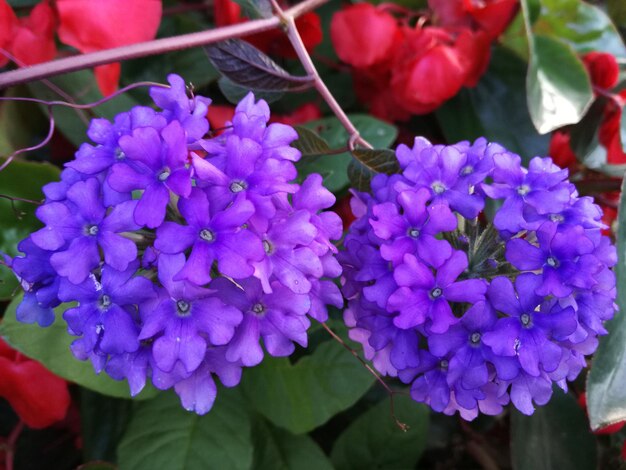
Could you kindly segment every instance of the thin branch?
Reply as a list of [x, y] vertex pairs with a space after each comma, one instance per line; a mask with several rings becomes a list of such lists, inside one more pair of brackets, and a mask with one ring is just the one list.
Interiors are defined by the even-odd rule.
[[7, 443], [7, 447], [5, 457], [5, 466], [6, 470], [13, 470], [14, 466], [14, 457], [17, 441], [20, 435], [24, 428], [24, 422], [20, 420], [10, 434]]
[[395, 414], [394, 403], [394, 395], [399, 393], [402, 394], [403, 392], [394, 391], [382, 378], [365, 360], [360, 357], [358, 353], [347, 344], [325, 323], [321, 322], [322, 327], [330, 334], [332, 338], [340, 344], [354, 356], [376, 379], [386, 390], [390, 398], [390, 405], [391, 415], [394, 420], [396, 425], [404, 432], [408, 431], [409, 427], [407, 424], [400, 421]]
[[321, 78], [307, 50], [295, 24], [295, 16], [292, 10], [283, 11], [276, 0], [270, 0], [275, 11], [281, 23], [286, 29], [286, 33], [308, 76], [312, 78], [316, 89], [329, 106], [340, 122], [350, 135], [348, 144], [350, 149], [354, 149], [355, 144], [371, 149], [373, 146], [360, 136], [360, 133], [343, 110]]
[[[111, 63], [205, 45], [231, 38], [246, 36], [278, 27], [282, 20], [278, 17], [270, 17], [210, 30], [154, 40], [106, 50], [59, 59], [7, 72], [0, 74], [0, 89], [74, 71]], [[329, 0], [307, 0], [289, 9], [286, 13], [290, 18], [295, 18], [327, 2]]]

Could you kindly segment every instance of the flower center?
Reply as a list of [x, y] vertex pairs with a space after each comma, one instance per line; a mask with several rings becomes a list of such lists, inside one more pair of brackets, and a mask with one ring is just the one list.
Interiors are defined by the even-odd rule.
[[263, 247], [266, 254], [271, 254], [273, 251], [273, 247], [271, 243], [267, 240], [263, 240]]
[[530, 187], [528, 185], [524, 184], [517, 188], [517, 193], [522, 196], [523, 196], [527, 195], [530, 191]]
[[564, 221], [564, 217], [560, 214], [551, 214], [549, 218], [551, 221], [559, 223]]
[[215, 236], [213, 232], [208, 229], [204, 229], [200, 231], [199, 237], [204, 240], [208, 242], [211, 242], [215, 240]]
[[444, 359], [439, 362], [439, 366], [441, 370], [445, 371], [448, 369], [449, 363], [448, 361]]
[[550, 266], [554, 268], [558, 267], [559, 265], [559, 261], [553, 256], [551, 256], [547, 258], [546, 263]]
[[90, 226], [86, 226], [85, 229], [86, 234], [90, 236], [94, 236], [98, 234], [99, 229], [97, 225], [88, 225]]
[[523, 326], [526, 327], [530, 325], [531, 321], [531, 317], [529, 314], [525, 313], [520, 316], [520, 320]]
[[187, 301], [183, 300], [178, 300], [176, 303], [177, 312], [179, 316], [187, 316], [189, 313], [191, 306]]
[[237, 193], [242, 191], [246, 189], [247, 188], [247, 184], [245, 182], [241, 181], [235, 181], [231, 183], [229, 188], [232, 193]]
[[159, 181], [163, 182], [167, 180], [171, 174], [169, 169], [167, 168], [165, 168], [159, 173], [158, 178]]
[[470, 340], [471, 344], [476, 345], [480, 343], [481, 338], [481, 334], [479, 332], [475, 332], [470, 336]]
[[446, 189], [445, 185], [441, 182], [437, 181], [432, 183], [431, 187], [435, 194], [439, 194], [443, 193]]
[[264, 313], [265, 309], [264, 305], [260, 303], [255, 303], [252, 308], [252, 312], [258, 315]]
[[418, 229], [414, 228], [410, 228], [407, 233], [410, 237], [417, 239], [419, 237], [420, 233], [420, 232]]
[[437, 287], [436, 287], [430, 291], [430, 296], [433, 299], [435, 299], [441, 296], [443, 292], [441, 288]]
[[104, 308], [106, 308], [110, 306], [111, 304], [111, 300], [109, 296], [105, 294], [100, 298], [100, 306]]
[[118, 148], [115, 149], [114, 154], [114, 158], [117, 160], [121, 160], [125, 159], [126, 155], [122, 150], [122, 149], [118, 147]]
[[463, 167], [460, 173], [462, 175], [469, 175], [473, 173], [474, 173], [474, 168], [472, 165], [468, 165], [464, 167]]

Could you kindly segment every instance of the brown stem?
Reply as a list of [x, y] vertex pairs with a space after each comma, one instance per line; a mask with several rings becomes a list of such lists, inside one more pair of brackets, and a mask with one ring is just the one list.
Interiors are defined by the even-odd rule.
[[19, 437], [21, 433], [24, 428], [24, 421], [19, 421], [9, 436], [7, 443], [7, 447], [5, 457], [5, 466], [6, 470], [13, 470], [14, 466], [14, 457], [16, 444]]
[[394, 420], [396, 425], [404, 432], [408, 431], [409, 427], [406, 423], [401, 422], [395, 415], [394, 402], [394, 395], [401, 392], [394, 391], [389, 386], [375, 370], [364, 360], [360, 357], [358, 353], [343, 341], [327, 324], [322, 322], [321, 325], [331, 336], [335, 340], [351, 353], [386, 390], [390, 398], [390, 407], [391, 415]]
[[[7, 72], [0, 74], [0, 89], [74, 71], [111, 63], [205, 45], [236, 37], [241, 37], [272, 29], [280, 25], [282, 20], [278, 17], [271, 17], [205, 31], [149, 41], [55, 60]], [[291, 18], [295, 18], [327, 2], [329, 0], [306, 0], [284, 12]]]
[[331, 109], [342, 125], [349, 132], [349, 146], [352, 151], [355, 144], [371, 149], [373, 146], [360, 136], [359, 132], [334, 97], [320, 76], [306, 48], [295, 24], [295, 17], [291, 10], [283, 11], [276, 0], [270, 0], [279, 19], [286, 29], [286, 33], [308, 76], [312, 78], [316, 89]]

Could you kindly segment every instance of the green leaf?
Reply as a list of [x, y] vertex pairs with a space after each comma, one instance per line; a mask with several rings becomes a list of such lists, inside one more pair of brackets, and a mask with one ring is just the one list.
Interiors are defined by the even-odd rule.
[[270, 2], [267, 0], [232, 0], [236, 3], [241, 6], [246, 15], [247, 16], [252, 19], [263, 18], [267, 18], [271, 17], [273, 12]]
[[[59, 171], [56, 167], [46, 163], [37, 163], [20, 160], [13, 160], [0, 174], [0, 195], [12, 197], [18, 197], [35, 201], [39, 201], [45, 198], [40, 188], [47, 183], [58, 179]], [[37, 205], [19, 201], [11, 201], [5, 198], [0, 198], [0, 252], [14, 256], [18, 254], [17, 243], [39, 228], [41, 224], [34, 215]], [[16, 278], [7, 267], [0, 265], [0, 300], [6, 300], [10, 298], [18, 285]], [[0, 159], [0, 165], [5, 161]]]
[[341, 434], [335, 443], [331, 455], [333, 463], [338, 470], [384, 469], [388, 468], [403, 469], [415, 468], [425, 447], [428, 435], [429, 412], [427, 407], [414, 401], [410, 397], [399, 395], [394, 395], [394, 410], [398, 419], [409, 426], [408, 432], [404, 432], [399, 429], [391, 415], [389, 399], [384, 400], [368, 410], [351, 423], [349, 427]]
[[[51, 326], [44, 328], [31, 324], [18, 323], [15, 314], [16, 309], [22, 299], [22, 294], [13, 299], [7, 308], [0, 327], [0, 335], [13, 347], [25, 355], [38, 361], [55, 374], [69, 381], [105, 395], [123, 398], [130, 398], [128, 386], [125, 382], [117, 381], [104, 374], [96, 375], [90, 362], [84, 362], [75, 358], [70, 351], [70, 344], [76, 338], [68, 335], [66, 323], [60, 318], [68, 304], [64, 304], [55, 309], [57, 319]], [[146, 389], [134, 399], [146, 399], [157, 395], [157, 390], [151, 387]]]
[[251, 90], [278, 92], [301, 90], [311, 87], [312, 79], [308, 77], [295, 76], [290, 74], [277, 64], [265, 54], [250, 44], [240, 39], [229, 39], [207, 46], [204, 49], [213, 65], [225, 76], [238, 85]]
[[[313, 159], [302, 159], [297, 164], [299, 176], [303, 180], [309, 173], [320, 173], [324, 179], [324, 184], [331, 192], [336, 193], [349, 185], [348, 172], [348, 167], [353, 158], [348, 151], [337, 155], [328, 155]], [[361, 136], [376, 148], [388, 148], [395, 140], [398, 132], [396, 127], [371, 116], [362, 114], [353, 114], [348, 116], [359, 131]], [[326, 141], [331, 149], [339, 148], [347, 146], [349, 136], [336, 117], [329, 117], [303, 124], [302, 126], [313, 131]]]
[[[94, 117], [102, 117], [111, 119], [120, 112], [129, 110], [138, 103], [127, 94], [123, 94], [94, 108], [83, 110], [77, 110], [63, 106], [55, 106], [53, 109], [56, 127], [62, 132], [65, 137], [77, 146], [88, 140], [86, 133], [90, 119]], [[103, 98], [98, 88], [93, 72], [87, 70], [83, 70], [48, 79], [59, 89], [71, 97], [76, 104], [84, 104], [94, 102]], [[41, 81], [36, 81], [28, 84], [28, 88], [36, 98], [48, 101], [67, 101], [65, 97], [52, 90]], [[48, 115], [47, 106], [41, 104], [44, 113]]]
[[597, 50], [609, 53], [619, 57], [626, 57], [626, 47], [619, 33], [609, 17], [601, 8], [579, 0], [541, 0], [541, 15], [533, 26], [534, 31], [539, 34], [552, 36], [568, 43], [579, 53], [584, 53]]
[[546, 155], [549, 144], [549, 136], [542, 136], [538, 134], [532, 122], [528, 111], [524, 77], [527, 65], [522, 59], [504, 47], [494, 47], [488, 70], [476, 87], [462, 90], [456, 97], [450, 100], [437, 110], [436, 116], [447, 140], [453, 142], [464, 140], [474, 140], [482, 135], [490, 141], [499, 143], [508, 149], [527, 158], [537, 155]]
[[261, 365], [246, 371], [242, 381], [243, 392], [257, 410], [273, 423], [297, 434], [308, 432], [324, 423], [337, 413], [350, 407], [368, 390], [374, 379], [364, 367], [347, 351], [334, 341], [326, 341], [318, 346], [311, 355], [303, 357], [295, 364], [291, 364], [288, 358], [280, 358], [266, 357]]
[[547, 36], [535, 35], [530, 43], [531, 49], [531, 55], [527, 78], [528, 104], [532, 120], [539, 133], [544, 134], [561, 127], [579, 122], [593, 101], [593, 94], [589, 77], [581, 61], [567, 45]]
[[577, 403], [573, 396], [564, 393], [560, 390], [555, 390], [551, 400], [547, 405], [538, 408], [532, 416], [525, 416], [515, 410], [511, 415], [511, 443], [512, 461], [514, 470], [552, 470], [556, 469], [579, 470], [592, 470], [596, 468], [596, 440], [589, 430], [584, 412]]
[[118, 460], [120, 467], [125, 470], [152, 470], [156, 469], [179, 470], [195, 469], [246, 470], [251, 467], [252, 459], [251, 425], [250, 418], [236, 389], [220, 389], [212, 410], [205, 415], [201, 416], [183, 409], [177, 396], [173, 393], [164, 393], [152, 400], [138, 404], [127, 430], [118, 447]]
[[301, 152], [303, 158], [309, 158], [315, 156], [321, 156], [326, 155], [332, 151], [327, 142], [317, 134], [311, 130], [301, 126], [295, 126], [294, 128], [298, 134], [298, 139], [290, 144]]
[[401, 171], [399, 163], [393, 150], [387, 149], [355, 149], [352, 153], [353, 159], [350, 163], [348, 169], [348, 176], [353, 187], [359, 190], [364, 191], [369, 190], [371, 180], [375, 175], [380, 173], [389, 174], [399, 173]]
[[273, 426], [265, 420], [259, 417], [254, 421], [252, 431], [254, 446], [254, 456], [252, 468], [256, 470], [333, 470], [333, 466], [327, 457], [317, 444], [308, 435], [296, 435], [277, 427]]
[[[221, 76], [218, 81], [218, 85], [222, 93], [230, 103], [237, 105], [251, 90], [248, 88], [243, 87], [235, 83], [226, 76]], [[256, 99], [262, 99], [269, 103], [276, 101], [281, 98], [284, 94], [283, 92], [255, 91], [254, 94]]]
[[[619, 288], [617, 300], [620, 312], [616, 314], [615, 318], [605, 325], [610, 334], [601, 338], [598, 349], [594, 356], [592, 365], [587, 382], [587, 403], [590, 425], [595, 430], [622, 420], [626, 420], [626, 314], [626, 289]], [[618, 263], [616, 269], [617, 285], [621, 287], [626, 283], [626, 180], [623, 181], [621, 192], [621, 198], [618, 215], [617, 251], [618, 257]]]

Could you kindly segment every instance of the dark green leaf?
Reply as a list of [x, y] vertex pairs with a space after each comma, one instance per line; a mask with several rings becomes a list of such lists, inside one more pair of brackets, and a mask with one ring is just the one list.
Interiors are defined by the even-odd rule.
[[348, 169], [348, 175], [353, 188], [363, 191], [369, 190], [371, 179], [378, 173], [393, 174], [400, 172], [400, 167], [394, 151], [389, 149], [355, 149], [352, 153], [354, 158], [350, 163]]
[[350, 407], [366, 392], [373, 382], [373, 378], [365, 368], [347, 351], [334, 341], [326, 341], [317, 347], [311, 355], [303, 357], [295, 364], [291, 364], [288, 358], [277, 358], [267, 357], [260, 366], [246, 371], [242, 381], [242, 387], [246, 396], [259, 412], [275, 424], [297, 434], [308, 432], [324, 423], [337, 413]]
[[270, 2], [267, 0], [232, 0], [236, 3], [241, 6], [247, 16], [252, 19], [261, 18], [268, 18], [272, 16], [272, 8]]
[[625, 106], [622, 110], [621, 118], [620, 123], [620, 137], [623, 151], [626, 152], [626, 108]]
[[298, 77], [290, 74], [262, 52], [250, 44], [240, 39], [229, 39], [213, 45], [205, 46], [205, 50], [213, 65], [225, 76], [238, 85], [252, 90], [280, 92], [291, 90], [300, 90], [308, 88], [313, 81], [308, 77]]
[[[235, 105], [239, 103], [251, 90], [236, 84], [227, 77], [223, 76], [218, 79], [218, 85], [221, 91], [228, 101]], [[285, 94], [282, 92], [255, 91], [254, 94], [256, 99], [264, 99], [266, 102], [271, 103], [281, 98]]]
[[331, 149], [326, 141], [310, 129], [300, 126], [296, 126], [295, 129], [298, 134], [298, 139], [290, 145], [300, 150], [303, 158], [309, 157], [326, 155], [331, 152]]
[[593, 96], [591, 85], [588, 75], [581, 61], [569, 46], [550, 37], [535, 34], [530, 42], [531, 50], [531, 55], [527, 78], [528, 104], [532, 120], [539, 133], [544, 134], [561, 127], [579, 122], [592, 102]]
[[524, 77], [526, 70], [526, 63], [515, 54], [503, 47], [496, 47], [493, 51], [489, 68], [476, 87], [462, 90], [457, 96], [438, 109], [436, 114], [445, 136], [448, 141], [474, 140], [482, 136], [493, 142], [499, 143], [511, 151], [515, 152], [526, 158], [547, 153], [549, 142], [549, 136], [542, 136], [538, 134], [532, 122], [528, 111]]
[[[53, 109], [57, 129], [61, 131], [65, 137], [77, 146], [88, 140], [86, 133], [90, 119], [94, 117], [102, 117], [111, 119], [120, 112], [128, 110], [137, 104], [127, 93], [115, 98], [89, 110], [78, 110], [58, 106]], [[93, 73], [87, 70], [83, 70], [48, 79], [59, 89], [69, 96], [76, 104], [84, 104], [101, 100], [102, 96], [97, 86]], [[67, 101], [65, 97], [52, 90], [41, 81], [36, 81], [28, 84], [30, 91], [36, 98], [49, 101]], [[47, 106], [42, 105], [44, 112], [48, 114]]]
[[252, 468], [256, 470], [333, 470], [332, 465], [325, 454], [311, 438], [305, 435], [296, 435], [272, 425], [260, 417], [253, 422], [252, 434], [254, 443], [254, 456]]
[[[324, 184], [331, 192], [335, 193], [348, 186], [349, 182], [347, 171], [352, 158], [349, 152], [335, 155], [328, 155], [313, 159], [302, 159], [297, 165], [300, 178], [304, 179], [309, 173], [320, 173], [324, 179]], [[397, 127], [368, 115], [358, 114], [353, 114], [348, 116], [359, 131], [361, 136], [376, 148], [387, 148], [394, 142], [397, 136]], [[312, 130], [325, 140], [331, 149], [339, 148], [347, 146], [349, 136], [347, 132], [334, 116], [302, 124], [307, 128]]]
[[553, 36], [569, 43], [577, 52], [582, 53], [598, 50], [612, 54], [618, 57], [626, 57], [626, 47], [613, 23], [604, 11], [599, 7], [580, 0], [541, 0], [541, 15], [533, 26], [534, 31], [540, 34]]
[[335, 443], [332, 452], [332, 460], [336, 470], [388, 469], [409, 469], [415, 467], [424, 449], [428, 435], [429, 412], [427, 407], [414, 401], [410, 397], [399, 395], [394, 395], [394, 410], [398, 419], [409, 426], [408, 432], [404, 432], [399, 429], [391, 415], [389, 399], [382, 401], [358, 417], [340, 436]]
[[[40, 362], [55, 374], [77, 384], [105, 395], [124, 398], [130, 398], [128, 385], [124, 382], [114, 380], [104, 374], [96, 375], [90, 362], [84, 362], [75, 358], [70, 351], [70, 345], [74, 338], [67, 333], [67, 327], [61, 316], [68, 304], [65, 304], [55, 309], [57, 319], [51, 326], [44, 328], [31, 324], [20, 323], [16, 320], [15, 311], [22, 298], [20, 294], [11, 302], [6, 311], [0, 327], [0, 335], [13, 347], [27, 356]], [[153, 388], [147, 388], [135, 399], [144, 399], [153, 397], [158, 392]]]
[[621, 27], [626, 26], [626, 3], [621, 0], [607, 0], [607, 6], [608, 12], [613, 22], [617, 25]]
[[93, 462], [88, 462], [81, 465], [76, 468], [76, 470], [117, 470], [118, 468], [116, 464], [108, 462], [100, 461], [91, 461]]
[[556, 469], [579, 470], [594, 470], [596, 466], [596, 440], [589, 430], [584, 412], [571, 395], [564, 393], [560, 390], [555, 390], [551, 400], [547, 405], [538, 408], [532, 416], [525, 416], [515, 410], [511, 415], [511, 443], [512, 461], [514, 470], [552, 470]]
[[[0, 172], [0, 195], [12, 197], [18, 197], [38, 201], [43, 200], [44, 196], [40, 188], [47, 183], [58, 179], [59, 170], [50, 164], [29, 162], [21, 160], [15, 160]], [[41, 224], [34, 215], [37, 205], [19, 201], [14, 201], [4, 198], [0, 198], [0, 251], [13, 256], [18, 254], [17, 244], [32, 232], [40, 228]], [[11, 298], [13, 293], [17, 287], [18, 283], [11, 271], [4, 266], [0, 264], [0, 300]], [[0, 159], [0, 165], [5, 161]]]
[[195, 469], [246, 470], [251, 467], [252, 459], [251, 425], [249, 416], [237, 391], [233, 389], [228, 390], [220, 389], [212, 410], [205, 415], [201, 416], [183, 409], [177, 396], [173, 393], [165, 393], [152, 400], [138, 404], [127, 430], [118, 448], [118, 463], [123, 470], [152, 470], [156, 469], [179, 470]]
[[587, 403], [590, 423], [593, 430], [619, 421], [626, 420], [626, 314], [626, 289], [620, 287], [626, 283], [626, 179], [622, 185], [621, 198], [618, 215], [617, 251], [618, 255], [618, 263], [616, 269], [618, 292], [617, 303], [621, 312], [617, 313], [614, 319], [605, 325], [610, 334], [601, 338], [599, 346], [593, 360], [587, 383]]

